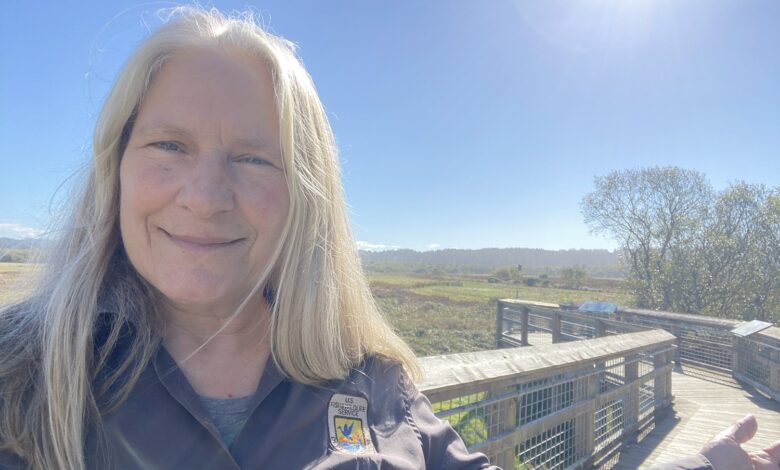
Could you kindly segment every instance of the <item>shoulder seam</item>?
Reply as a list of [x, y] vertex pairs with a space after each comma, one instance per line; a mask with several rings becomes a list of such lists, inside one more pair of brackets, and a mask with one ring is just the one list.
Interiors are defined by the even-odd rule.
[[401, 367], [398, 383], [399, 390], [403, 399], [405, 419], [414, 432], [420, 444], [421, 448], [424, 446], [422, 435], [411, 413], [411, 409], [413, 397], [411, 397], [409, 393], [412, 387], [408, 382], [404, 369]]

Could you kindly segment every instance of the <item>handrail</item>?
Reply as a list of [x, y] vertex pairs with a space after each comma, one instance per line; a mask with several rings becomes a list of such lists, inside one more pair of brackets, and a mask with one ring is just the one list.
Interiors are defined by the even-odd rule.
[[733, 371], [733, 376], [737, 379], [747, 383], [771, 397], [776, 401], [780, 402], [780, 328], [772, 327], [747, 337], [737, 337], [735, 341], [735, 357]]
[[[511, 349], [425, 358], [421, 360], [427, 378], [418, 386], [430, 399], [438, 415], [452, 424], [472, 449], [484, 452], [502, 468], [588, 468], [604, 461], [624, 442], [629, 442], [672, 403], [671, 376], [673, 359], [686, 373], [691, 367], [730, 374], [780, 402], [780, 328], [770, 328], [744, 338], [729, 333], [739, 322], [725, 319], [623, 308], [612, 315], [591, 314], [567, 310], [556, 304], [505, 299], [498, 301], [496, 320], [496, 346]], [[550, 333], [553, 345], [529, 346], [532, 332]]]
[[[539, 331], [551, 331], [553, 343], [566, 340], [587, 338], [629, 331], [631, 324], [635, 328], [660, 328], [670, 332], [677, 338], [676, 363], [682, 366], [684, 372], [689, 368], [704, 369], [710, 373], [728, 374], [751, 385], [761, 392], [780, 402], [780, 328], [772, 327], [744, 338], [730, 332], [742, 322], [734, 320], [696, 315], [625, 308], [617, 310], [614, 314], [584, 314], [570, 310], [564, 310], [560, 305], [513, 299], [498, 300], [496, 327], [496, 343], [498, 347], [507, 346], [528, 345], [528, 332], [532, 330]], [[579, 327], [572, 333], [566, 333], [561, 326], [562, 319]], [[513, 329], [520, 329], [520, 337], [513, 333]]]
[[560, 468], [577, 468], [589, 466], [612, 451], [616, 445], [633, 435], [671, 403], [671, 378], [674, 336], [661, 330], [650, 330], [571, 343], [420, 358], [425, 378], [417, 387], [431, 400], [435, 411], [455, 427], [472, 450], [484, 451], [494, 463], [506, 469], [513, 468], [519, 463]]

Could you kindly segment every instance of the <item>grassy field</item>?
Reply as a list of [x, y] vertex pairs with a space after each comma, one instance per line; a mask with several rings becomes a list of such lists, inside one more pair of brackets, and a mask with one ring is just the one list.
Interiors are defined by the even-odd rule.
[[[606, 300], [622, 305], [629, 305], [629, 295], [618, 291], [584, 291], [554, 288], [519, 286], [503, 283], [492, 283], [472, 277], [459, 276], [426, 277], [402, 275], [368, 275], [371, 288], [380, 309], [399, 334], [408, 342], [418, 356], [476, 351], [493, 348], [496, 300], [502, 298], [516, 298], [557, 303], [591, 300]], [[30, 265], [15, 263], [0, 263], [0, 304], [11, 302], [22, 293], [24, 275]]]
[[0, 263], [0, 305], [13, 301], [16, 298], [23, 292], [21, 282], [27, 272], [28, 273], [32, 265], [21, 263]]
[[604, 300], [623, 305], [630, 305], [630, 297], [621, 291], [584, 291], [553, 288], [518, 286], [512, 284], [492, 283], [468, 277], [449, 276], [436, 278], [398, 275], [368, 275], [371, 287], [380, 309], [402, 337], [408, 342], [418, 356], [475, 351], [494, 348], [494, 341], [496, 300], [502, 298], [516, 298], [557, 303], [568, 302], [581, 302], [587, 300]]

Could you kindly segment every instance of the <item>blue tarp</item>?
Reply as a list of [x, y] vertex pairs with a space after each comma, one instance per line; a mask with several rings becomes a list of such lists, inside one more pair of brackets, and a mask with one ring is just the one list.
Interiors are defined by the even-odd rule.
[[596, 301], [588, 301], [583, 303], [579, 306], [578, 311], [584, 312], [599, 313], [615, 313], [618, 308], [616, 304], [606, 302]]

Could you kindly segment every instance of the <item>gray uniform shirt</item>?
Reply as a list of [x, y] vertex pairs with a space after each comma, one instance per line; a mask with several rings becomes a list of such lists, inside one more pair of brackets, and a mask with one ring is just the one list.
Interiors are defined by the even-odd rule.
[[[332, 469], [418, 469], [422, 468], [451, 469], [480, 469], [490, 467], [482, 454], [470, 454], [454, 430], [434, 416], [427, 400], [412, 387], [400, 366], [372, 358], [345, 379], [316, 387], [297, 384], [285, 378], [270, 360], [252, 400], [249, 417], [229, 448], [225, 447], [202, 402], [165, 349], [161, 347], [158, 355], [121, 408], [104, 419], [110, 459], [119, 468], [258, 469], [262, 468], [285, 469], [311, 468]], [[331, 415], [334, 404], [341, 405], [351, 397], [354, 401], [367, 403], [365, 413], [342, 413], [346, 417], [340, 422]], [[350, 448], [333, 443], [332, 437], [344, 439], [344, 431], [351, 424], [348, 435], [361, 437], [371, 444]], [[340, 435], [330, 430], [339, 425], [344, 426]]]
[[[288, 379], [269, 360], [256, 392], [251, 398], [249, 416], [230, 446], [226, 446], [203, 403], [167, 351], [161, 346], [157, 355], [148, 365], [127, 399], [116, 411], [103, 416], [101, 434], [91, 429], [86, 438], [87, 467], [91, 469], [281, 469], [494, 469], [482, 454], [468, 452], [462, 440], [448, 424], [436, 418], [427, 399], [409, 381], [399, 365], [377, 358], [370, 358], [346, 378], [316, 387], [296, 383]], [[704, 460], [694, 457], [669, 466], [663, 465], [656, 469], [711, 469]], [[28, 468], [23, 461], [6, 451], [0, 451], [0, 469]]]
[[[166, 350], [161, 346], [156, 357], [148, 366], [125, 402], [114, 412], [103, 417], [103, 438], [93, 431], [87, 437], [87, 468], [146, 469], [348, 469], [492, 469], [484, 455], [469, 452], [459, 437], [449, 425], [435, 417], [427, 399], [414, 388], [399, 365], [376, 358], [370, 358], [346, 378], [317, 387], [299, 384], [288, 379], [269, 361], [253, 398], [249, 417], [229, 448], [224, 444], [203, 403]], [[0, 467], [17, 468], [25, 466], [6, 453], [0, 452]]]

